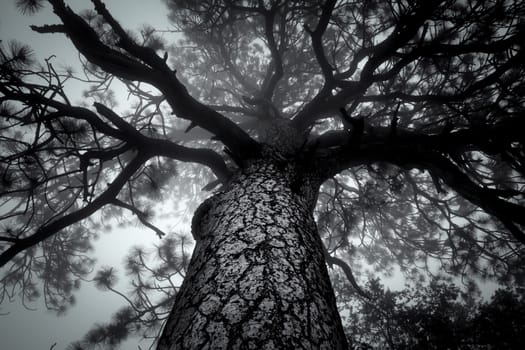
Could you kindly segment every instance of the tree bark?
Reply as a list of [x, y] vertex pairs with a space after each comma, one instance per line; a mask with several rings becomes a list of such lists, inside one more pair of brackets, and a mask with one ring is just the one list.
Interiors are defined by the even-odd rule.
[[314, 197], [305, 194], [318, 192], [316, 187], [305, 191], [304, 185], [298, 190], [296, 174], [290, 163], [258, 160], [251, 163], [231, 181], [227, 188], [205, 201], [196, 211], [192, 226], [197, 242], [186, 277], [176, 298], [173, 309], [167, 321], [158, 345], [158, 350], [191, 349], [349, 349], [347, 344], [324, 259], [322, 245], [312, 213]]

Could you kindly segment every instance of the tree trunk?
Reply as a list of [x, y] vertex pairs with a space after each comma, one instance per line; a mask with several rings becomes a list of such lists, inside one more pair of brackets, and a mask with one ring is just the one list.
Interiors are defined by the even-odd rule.
[[322, 245], [312, 214], [315, 198], [307, 193], [317, 193], [317, 188], [305, 189], [304, 180], [299, 191], [294, 170], [289, 163], [255, 161], [231, 181], [227, 188], [204, 202], [195, 213], [192, 228], [197, 241], [189, 268], [159, 342], [157, 349], [348, 349], [347, 344], [324, 259]]

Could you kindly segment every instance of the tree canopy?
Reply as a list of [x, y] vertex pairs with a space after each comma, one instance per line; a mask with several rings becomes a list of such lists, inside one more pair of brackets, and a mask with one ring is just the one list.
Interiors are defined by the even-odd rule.
[[476, 349], [520, 349], [525, 345], [520, 335], [525, 327], [523, 313], [525, 305], [522, 294], [509, 289], [500, 289], [495, 292], [490, 301], [483, 301], [471, 293], [463, 292], [456, 286], [451, 285], [449, 280], [432, 279], [427, 285], [416, 284], [413, 288], [408, 288], [402, 291], [389, 291], [376, 279], [368, 282], [366, 286], [368, 292], [372, 297], [373, 302], [364, 302], [358, 303], [352, 317], [348, 321], [348, 333], [354, 336], [363, 349], [455, 349], [459, 350]]
[[[441, 272], [460, 278], [470, 288], [484, 279], [518, 287], [525, 285], [525, 211], [523, 199], [525, 192], [525, 70], [525, 3], [518, 0], [279, 1], [247, 0], [165, 1], [172, 28], [161, 31], [152, 23], [134, 31], [121, 25], [124, 16], [109, 12], [101, 0], [91, 0], [92, 8], [76, 13], [62, 0], [18, 0], [22, 14], [37, 14], [41, 7], [51, 5], [58, 23], [31, 27], [43, 35], [61, 35], [79, 50], [82, 72], [55, 68], [52, 58], [36, 63], [28, 46], [17, 41], [3, 42], [0, 51], [0, 266], [4, 267], [0, 283], [0, 301], [19, 295], [26, 301], [43, 296], [49, 308], [64, 313], [95, 261], [90, 244], [106, 222], [120, 216], [126, 221], [137, 220], [162, 238], [153, 252], [137, 247], [127, 258], [125, 269], [133, 287], [128, 304], [110, 324], [91, 330], [86, 339], [92, 343], [108, 340], [116, 344], [132, 332], [155, 338], [185, 271], [192, 242], [188, 235], [168, 233], [156, 226], [158, 203], [173, 197], [192, 203], [227, 183], [231, 175], [248, 160], [265, 152], [261, 145], [270, 144], [287, 157], [318, 165], [317, 179], [322, 182], [315, 211], [327, 263], [345, 284], [338, 294], [375, 297], [358, 287], [368, 274], [398, 271], [415, 280]], [[70, 100], [67, 87], [71, 81], [85, 83], [85, 96], [95, 103], [77, 105]], [[115, 268], [98, 271], [93, 279], [100, 288], [114, 290]], [[288, 133], [293, 145], [273, 145], [270, 138], [276, 131]], [[124, 89], [129, 96], [124, 109], [116, 109], [116, 89]]]

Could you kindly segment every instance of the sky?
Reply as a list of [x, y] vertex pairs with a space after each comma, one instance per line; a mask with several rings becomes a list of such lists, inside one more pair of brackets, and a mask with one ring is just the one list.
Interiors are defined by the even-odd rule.
[[[26, 310], [18, 299], [11, 303], [5, 301], [0, 307], [0, 313], [10, 313], [6, 315], [0, 315], [0, 350], [48, 350], [56, 343], [52, 350], [63, 350], [73, 341], [81, 339], [94, 323], [106, 323], [114, 311], [124, 305], [122, 299], [111, 293], [99, 291], [85, 282], [76, 296], [77, 303], [64, 316], [58, 317], [53, 313], [46, 310], [42, 301], [28, 305], [36, 311]], [[30, 30], [29, 26], [33, 24], [38, 25], [58, 23], [57, 19], [48, 6], [33, 16], [24, 16], [15, 9], [16, 0], [1, 0], [0, 5], [0, 39], [5, 42], [14, 39], [31, 46], [39, 61], [54, 55], [53, 61], [54, 67], [63, 68], [75, 64], [78, 60], [78, 55], [72, 44], [63, 35], [55, 34], [41, 35]], [[122, 262], [131, 245], [153, 246], [157, 238], [152, 232], [141, 227], [129, 227], [101, 234], [99, 239], [95, 244], [95, 254], [98, 262], [97, 266], [122, 266]], [[153, 25], [159, 29], [169, 29], [169, 24], [166, 15], [165, 7], [160, 0], [105, 0], [106, 5], [112, 13], [126, 28], [135, 29], [146, 23]], [[122, 350], [137, 350], [139, 344], [142, 349], [148, 349], [149, 342], [138, 343], [137, 339], [132, 339], [121, 346]], [[91, 2], [86, 0], [73, 0], [68, 2], [74, 9], [90, 8]], [[73, 101], [80, 103], [81, 89], [72, 87]]]

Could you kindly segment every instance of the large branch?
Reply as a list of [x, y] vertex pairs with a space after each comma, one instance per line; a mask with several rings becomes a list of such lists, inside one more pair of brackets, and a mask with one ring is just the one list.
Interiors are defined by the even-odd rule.
[[417, 33], [420, 28], [431, 15], [436, 8], [444, 1], [442, 0], [432, 0], [428, 1], [422, 1], [418, 3], [411, 14], [404, 15], [402, 20], [399, 21], [391, 34], [382, 42], [374, 47], [369, 59], [364, 66], [361, 72], [361, 80], [370, 78], [376, 69], [378, 67], [387, 60], [401, 47], [409, 42]]
[[75, 13], [61, 0], [49, 0], [55, 12], [63, 22], [64, 29], [75, 46], [89, 61], [97, 65], [107, 72], [124, 79], [146, 82], [154, 86], [163, 93], [176, 114], [180, 117], [191, 121], [195, 124], [211, 132], [219, 140], [241, 159], [247, 158], [258, 152], [260, 145], [233, 122], [214, 110], [194, 99], [168, 66], [152, 49], [140, 46], [133, 42], [117, 22], [108, 13], [101, 1], [94, 0], [97, 11], [103, 16], [121, 40], [117, 43], [130, 55], [125, 54], [102, 43], [97, 33], [79, 16]]
[[140, 150], [147, 151], [153, 155], [164, 156], [172, 158], [180, 161], [198, 163], [209, 167], [221, 182], [226, 181], [230, 174], [222, 157], [212, 150], [203, 148], [192, 148], [181, 146], [171, 141], [148, 137], [144, 135], [137, 130], [123, 118], [107, 107], [99, 103], [94, 103], [94, 107], [100, 114], [108, 119], [117, 129], [110, 126], [94, 112], [86, 108], [66, 104], [35, 93], [25, 93], [13, 92], [4, 86], [0, 86], [0, 90], [8, 99], [25, 103], [32, 106], [37, 104], [44, 106], [51, 107], [56, 110], [41, 117], [36, 121], [47, 121], [56, 120], [63, 117], [68, 117], [83, 120], [87, 122], [94, 128], [104, 134], [126, 143]]
[[322, 12], [320, 17], [316, 28], [312, 32], [308, 27], [304, 27], [309, 33], [311, 37], [312, 47], [318, 63], [325, 78], [325, 84], [331, 84], [333, 78], [333, 68], [328, 61], [325, 54], [322, 41], [323, 35], [328, 27], [329, 21], [335, 6], [337, 0], [328, 0], [322, 7]]
[[493, 125], [481, 126], [442, 133], [426, 134], [420, 132], [404, 130], [397, 130], [393, 138], [391, 128], [383, 127], [368, 127], [366, 133], [362, 135], [360, 144], [356, 146], [349, 142], [349, 133], [345, 131], [330, 132], [320, 136], [317, 140], [311, 143], [312, 147], [317, 147], [317, 157], [321, 163], [316, 163], [318, 168], [326, 170], [326, 179], [343, 170], [353, 166], [378, 162], [387, 162], [406, 168], [415, 168], [428, 170], [433, 176], [438, 178], [463, 197], [499, 220], [519, 242], [525, 244], [525, 235], [520, 227], [525, 227], [525, 207], [503, 198], [525, 194], [518, 191], [498, 190], [474, 181], [460, 169], [460, 165], [451, 161], [447, 155], [461, 154], [466, 151], [480, 151], [491, 155], [500, 153], [513, 142], [522, 142], [523, 138], [522, 131], [525, 126], [525, 120], [520, 117], [513, 117]]
[[376, 161], [397, 153], [401, 150], [407, 150], [407, 154], [415, 154], [419, 151], [432, 152], [447, 154], [461, 153], [465, 151], [481, 151], [487, 154], [493, 154], [513, 142], [522, 142], [525, 125], [525, 119], [522, 114], [502, 120], [497, 123], [465, 128], [459, 128], [455, 130], [448, 130], [444, 127], [438, 127], [433, 130], [428, 130], [424, 132], [399, 128], [395, 129], [395, 139], [392, 134], [392, 127], [373, 127], [369, 125], [364, 126], [365, 131], [360, 137], [360, 143], [356, 145], [350, 141], [351, 133], [347, 130], [329, 131], [318, 136], [309, 142], [310, 146], [315, 148], [318, 153], [327, 159], [333, 166], [325, 167], [327, 179], [356, 162], [366, 161], [367, 158]]
[[[366, 54], [368, 58], [362, 69], [359, 80], [353, 81], [331, 80], [341, 90], [334, 95], [330, 91], [333, 84], [325, 84], [324, 88], [319, 91], [317, 96], [304, 107], [294, 118], [293, 122], [300, 130], [305, 130], [317, 120], [321, 119], [337, 111], [339, 107], [344, 106], [364, 94], [369, 86], [374, 82], [374, 73], [376, 69], [394, 55], [398, 49], [409, 42], [417, 33], [420, 28], [442, 1], [438, 0], [433, 0], [415, 7], [412, 13], [405, 16], [403, 20], [398, 23], [390, 35], [380, 43], [372, 47], [361, 50], [358, 54], [359, 61], [363, 60], [362, 53]], [[317, 58], [326, 77], [331, 77], [332, 73], [323, 53], [318, 34], [312, 38]], [[332, 10], [329, 1], [323, 9], [323, 14], [327, 16]], [[325, 22], [320, 22], [319, 33], [324, 32], [323, 26], [330, 17], [326, 17]], [[314, 39], [318, 40], [317, 44]]]
[[[143, 137], [133, 145], [139, 150], [137, 156], [126, 166], [104, 192], [103, 192], [95, 199], [84, 207], [66, 215], [40, 227], [35, 233], [28, 237], [14, 240], [13, 245], [5, 251], [0, 254], [0, 267], [4, 265], [20, 252], [29, 248], [52, 236], [61, 230], [78, 222], [88, 217], [107, 204], [115, 204], [117, 196], [122, 188], [137, 170], [150, 158], [156, 156], [163, 156], [182, 161], [199, 163], [207, 166], [211, 168], [221, 182], [226, 181], [230, 175], [229, 171], [220, 155], [213, 151], [208, 149], [194, 149], [178, 145], [170, 141]], [[92, 150], [84, 155], [87, 160], [91, 158], [102, 157], [106, 155]]]
[[457, 56], [474, 52], [483, 53], [500, 53], [525, 40], [525, 30], [522, 29], [515, 34], [507, 38], [488, 43], [478, 42], [474, 42], [457, 44], [429, 43], [425, 43], [417, 48], [417, 52], [419, 56], [428, 57], [438, 54], [446, 54], [448, 57], [453, 56]]
[[[120, 173], [108, 187], [93, 200], [89, 202], [85, 201], [82, 208], [69, 213], [58, 214], [48, 222], [43, 224], [32, 234], [23, 238], [1, 238], [10, 242], [10, 247], [0, 254], [0, 266], [4, 265], [19, 253], [39, 243], [66, 228], [90, 216], [105, 205], [113, 203], [117, 195], [125, 184], [147, 159], [157, 156], [168, 157], [179, 161], [199, 163], [210, 167], [217, 177], [219, 182], [224, 182], [230, 177], [230, 172], [221, 156], [212, 150], [200, 148], [196, 149], [181, 146], [171, 141], [149, 137], [142, 134], [113, 111], [101, 104], [95, 104], [96, 110], [116, 127], [113, 127], [93, 111], [86, 108], [73, 106], [47, 97], [41, 94], [32, 92], [26, 93], [20, 91], [27, 90], [39, 90], [35, 85], [30, 86], [19, 80], [16, 87], [7, 84], [0, 86], [3, 100], [10, 100], [22, 103], [38, 113], [25, 116], [27, 124], [44, 122], [45, 127], [51, 128], [50, 121], [59, 121], [64, 118], [73, 118], [83, 120], [90, 124], [94, 132], [101, 132], [116, 141], [120, 146], [106, 149], [89, 148], [83, 153], [78, 155], [80, 169], [84, 171], [85, 177], [87, 167], [91, 159], [98, 159], [102, 162], [110, 160], [128, 150], [133, 149], [137, 151], [137, 155]], [[85, 192], [84, 199], [89, 197], [86, 178], [84, 179]]]
[[147, 138], [145, 141], [145, 148], [152, 156], [161, 156], [185, 162], [190, 162], [204, 165], [210, 168], [216, 176], [220, 182], [225, 182], [230, 178], [231, 174], [222, 157], [217, 153], [211, 149], [199, 148], [191, 148], [178, 145], [170, 140]]
[[405, 102], [426, 102], [434, 104], [441, 104], [462, 101], [471, 97], [483, 90], [498, 82], [501, 77], [513, 68], [520, 66], [525, 58], [525, 50], [521, 49], [506, 61], [494, 68], [492, 72], [474, 81], [464, 88], [453, 93], [445, 94], [435, 94], [431, 92], [426, 94], [415, 95], [399, 91], [384, 94], [374, 95], [364, 95], [367, 88], [374, 82], [394, 78], [405, 65], [409, 63], [407, 60], [403, 60], [397, 65], [385, 73], [369, 76], [367, 80], [346, 84], [347, 86], [335, 95], [329, 94], [323, 89], [294, 119], [294, 123], [300, 128], [304, 128], [317, 120], [330, 116], [337, 112], [340, 106], [344, 106], [351, 102], [385, 102], [399, 100]]
[[[509, 49], [514, 45], [524, 40], [523, 31], [505, 39], [492, 42], [487, 44], [483, 43], [445, 44], [437, 42], [420, 43], [408, 53], [398, 53], [401, 59], [394, 64], [391, 68], [384, 72], [370, 76], [370, 79], [375, 82], [380, 81], [384, 81], [395, 78], [403, 68], [423, 57], [437, 57], [440, 55], [450, 58], [454, 56], [459, 56], [471, 53], [493, 53], [503, 52]], [[496, 69], [493, 73], [473, 85], [464, 92], [456, 95], [461, 98], [493, 82], [507, 70], [511, 66], [522, 61], [521, 55], [516, 55]]]

